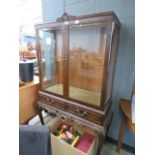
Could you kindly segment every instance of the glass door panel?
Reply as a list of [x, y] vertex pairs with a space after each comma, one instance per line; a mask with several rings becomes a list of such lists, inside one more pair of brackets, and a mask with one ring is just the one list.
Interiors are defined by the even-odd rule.
[[40, 46], [42, 58], [42, 78], [43, 76], [42, 82], [43, 90], [44, 90], [61, 95], [63, 95], [63, 76], [62, 57], [62, 31], [59, 29], [55, 29], [57, 30], [39, 30], [39, 36], [40, 42], [41, 48]]
[[106, 39], [105, 29], [102, 25], [101, 23], [94, 23], [96, 24], [70, 26], [69, 31], [69, 98], [70, 98], [90, 104], [96, 106], [100, 106], [101, 93], [103, 76], [104, 62], [105, 53]]

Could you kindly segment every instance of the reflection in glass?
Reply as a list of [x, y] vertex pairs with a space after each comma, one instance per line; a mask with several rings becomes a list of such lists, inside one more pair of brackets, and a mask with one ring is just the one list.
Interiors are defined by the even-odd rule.
[[96, 106], [100, 106], [101, 91], [102, 85], [103, 73], [104, 59], [106, 40], [105, 30], [99, 23], [98, 25], [82, 26], [80, 25], [75, 27], [71, 27], [69, 33], [69, 97], [80, 101], [95, 105]]
[[39, 34], [41, 44], [42, 62], [43, 81], [43, 89], [48, 91], [62, 95], [63, 95], [63, 85], [62, 65], [62, 35], [61, 30], [57, 30], [47, 31], [40, 30], [39, 32], [40, 36]]

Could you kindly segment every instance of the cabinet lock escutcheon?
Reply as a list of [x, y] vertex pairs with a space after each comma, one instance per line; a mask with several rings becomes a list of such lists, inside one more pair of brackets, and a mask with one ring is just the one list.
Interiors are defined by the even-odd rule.
[[62, 59], [63, 61], [67, 61], [68, 60], [68, 56], [63, 56]]

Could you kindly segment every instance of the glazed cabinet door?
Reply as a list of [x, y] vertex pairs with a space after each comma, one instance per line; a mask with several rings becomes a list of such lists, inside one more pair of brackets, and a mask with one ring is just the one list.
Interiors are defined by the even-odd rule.
[[103, 101], [103, 91], [102, 93], [105, 83], [102, 81], [106, 80], [107, 72], [106, 74], [105, 66], [107, 62], [107, 42], [109, 38], [107, 28], [104, 22], [93, 22], [91, 23], [78, 24], [70, 25], [69, 28], [69, 98], [76, 100], [81, 103], [91, 105], [89, 106], [101, 107], [101, 105]]
[[39, 61], [40, 83], [41, 81], [42, 90], [46, 91], [60, 95], [63, 95], [64, 93], [63, 88], [64, 90], [64, 82], [63, 60], [63, 37], [62, 26], [60, 26], [55, 28], [49, 27], [51, 28], [45, 28], [37, 30], [37, 44]]

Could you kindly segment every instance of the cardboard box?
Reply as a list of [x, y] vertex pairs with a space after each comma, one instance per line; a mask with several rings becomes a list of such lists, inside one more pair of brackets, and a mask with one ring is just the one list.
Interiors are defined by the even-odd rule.
[[[57, 128], [63, 121], [57, 117], [55, 117], [55, 118], [51, 120], [48, 124], [48, 125], [51, 130], [51, 141], [52, 155], [97, 155], [96, 152], [97, 152], [98, 142], [98, 136], [96, 132], [89, 128], [81, 126], [79, 127], [78, 125], [78, 129], [83, 130], [81, 131], [86, 132], [95, 136], [95, 137], [92, 143], [89, 148], [88, 152], [86, 153], [85, 153], [81, 151], [75, 147], [72, 146], [61, 139], [60, 139], [52, 133], [57, 129]], [[64, 122], [69, 124], [71, 123], [69, 122]], [[77, 127], [73, 125], [74, 129], [75, 128]]]

